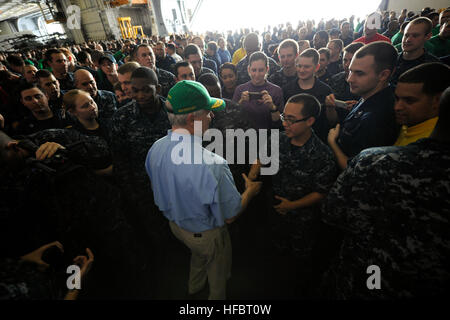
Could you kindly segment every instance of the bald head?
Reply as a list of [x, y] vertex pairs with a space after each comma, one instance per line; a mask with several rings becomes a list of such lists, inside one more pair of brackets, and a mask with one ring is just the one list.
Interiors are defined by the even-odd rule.
[[87, 92], [91, 95], [92, 98], [95, 98], [97, 95], [97, 88], [95, 79], [89, 71], [83, 69], [79, 69], [74, 73], [74, 77], [75, 87], [78, 89], [83, 90]]
[[74, 80], [77, 81], [77, 79], [81, 76], [85, 75], [86, 74], [90, 74], [90, 72], [84, 69], [78, 69], [78, 70], [74, 72]]
[[253, 52], [260, 51], [261, 47], [261, 42], [260, 44], [259, 36], [255, 33], [251, 33], [247, 35], [244, 40], [244, 48], [246, 51], [248, 56], [250, 56]]

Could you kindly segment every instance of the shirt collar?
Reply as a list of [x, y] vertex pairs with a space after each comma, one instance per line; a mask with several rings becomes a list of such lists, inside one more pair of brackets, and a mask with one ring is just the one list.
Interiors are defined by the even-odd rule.
[[414, 136], [433, 129], [437, 123], [438, 117], [434, 117], [416, 125], [409, 127], [403, 126], [402, 128], [405, 132], [405, 136]]
[[[197, 144], [202, 144], [202, 138], [203, 137], [190, 134], [186, 129], [186, 134], [178, 132], [174, 132], [170, 129], [169, 131], [168, 129], [168, 134], [169, 138], [173, 141], [179, 141], [180, 139], [180, 137], [188, 137], [190, 142]], [[186, 142], [186, 138], [185, 138], [181, 140]]]
[[377, 97], [389, 94], [389, 89], [392, 93], [393, 90], [391, 86], [389, 84], [388, 86], [382, 89], [371, 96], [369, 98], [365, 99], [361, 97], [357, 104], [352, 110], [351, 112], [352, 112], [357, 109], [364, 108], [364, 110], [368, 110], [374, 107], [379, 107], [365, 102], [373, 100], [375, 99], [379, 99]]

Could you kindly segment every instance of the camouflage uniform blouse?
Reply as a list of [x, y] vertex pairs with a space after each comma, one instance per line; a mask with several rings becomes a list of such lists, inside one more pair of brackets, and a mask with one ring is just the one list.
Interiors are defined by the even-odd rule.
[[[337, 260], [332, 264], [325, 283], [336, 298], [402, 298], [437, 295], [442, 295], [448, 288], [450, 277], [449, 259], [450, 255], [450, 227], [449, 223], [450, 205], [450, 146], [431, 139], [423, 139], [404, 147], [386, 147], [366, 149], [350, 162], [347, 169], [341, 174], [330, 192], [323, 208], [324, 222], [343, 231], [345, 235]], [[378, 265], [381, 271], [381, 290], [368, 290], [366, 282], [370, 275], [365, 272], [370, 265]]]

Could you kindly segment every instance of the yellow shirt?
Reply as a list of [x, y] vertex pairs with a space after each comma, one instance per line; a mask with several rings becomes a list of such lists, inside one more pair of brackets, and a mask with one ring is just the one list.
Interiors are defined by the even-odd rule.
[[232, 60], [232, 64], [237, 65], [239, 61], [245, 57], [246, 56], [246, 52], [242, 47], [237, 50], [236, 51], [233, 55]]
[[429, 137], [435, 126], [439, 117], [435, 117], [411, 127], [402, 126], [401, 132], [394, 146], [405, 146], [416, 141], [420, 139]]

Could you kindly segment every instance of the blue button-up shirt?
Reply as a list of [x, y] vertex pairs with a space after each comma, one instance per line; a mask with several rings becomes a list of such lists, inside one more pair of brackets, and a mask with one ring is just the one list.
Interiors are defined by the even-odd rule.
[[232, 175], [225, 159], [203, 148], [201, 138], [193, 135], [176, 133], [169, 130], [168, 135], [154, 143], [148, 153], [145, 166], [151, 181], [155, 202], [167, 219], [174, 222], [182, 228], [191, 232], [200, 232], [223, 226], [224, 220], [234, 217], [241, 209], [241, 196], [235, 186]]

